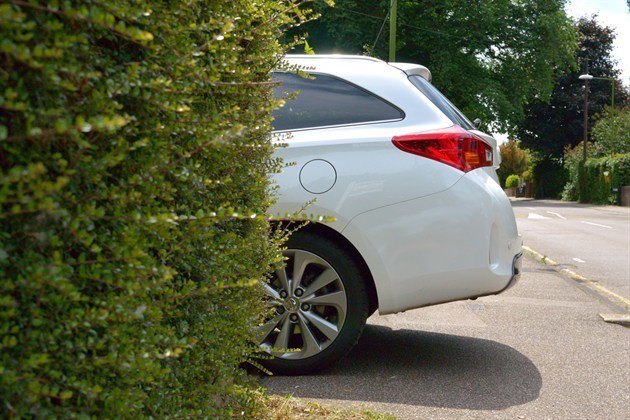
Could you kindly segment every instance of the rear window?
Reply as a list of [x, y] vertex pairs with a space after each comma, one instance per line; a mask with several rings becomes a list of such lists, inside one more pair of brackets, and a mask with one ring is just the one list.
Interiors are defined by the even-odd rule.
[[[309, 79], [295, 74], [274, 72], [273, 80], [281, 83], [274, 90], [274, 96], [279, 99], [285, 99], [284, 106], [274, 111], [273, 115], [275, 119], [273, 123], [274, 129], [279, 131], [364, 123], [382, 122], [403, 119], [404, 115], [402, 111], [390, 103], [367, 91], [355, 85], [341, 79], [332, 76], [320, 74], [311, 74]], [[294, 99], [286, 99], [287, 93], [297, 93]]]
[[429, 82], [422, 77], [413, 75], [408, 78], [414, 86], [419, 90], [435, 105], [454, 123], [465, 129], [475, 129], [473, 125], [463, 113], [454, 105], [436, 88]]

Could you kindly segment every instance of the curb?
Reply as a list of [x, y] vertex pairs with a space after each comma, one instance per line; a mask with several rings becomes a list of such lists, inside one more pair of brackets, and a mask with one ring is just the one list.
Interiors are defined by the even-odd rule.
[[609, 290], [596, 281], [587, 278], [559, 264], [555, 261], [540, 253], [526, 246], [522, 246], [523, 251], [535, 260], [551, 267], [558, 273], [575, 281], [586, 287], [599, 296], [607, 300], [624, 309], [626, 313], [620, 314], [599, 314], [605, 322], [610, 322], [619, 323], [623, 325], [625, 321], [619, 322], [618, 319], [626, 319], [630, 313], [630, 300], [616, 293]]
[[630, 314], [607, 314], [601, 313], [603, 314], [599, 314], [600, 316], [605, 322], [618, 324], [623, 326], [630, 327]]

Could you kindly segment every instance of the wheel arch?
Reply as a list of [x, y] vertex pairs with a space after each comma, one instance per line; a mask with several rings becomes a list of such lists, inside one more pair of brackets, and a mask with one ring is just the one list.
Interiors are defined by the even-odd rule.
[[[366, 283], [366, 290], [368, 294], [369, 304], [369, 315], [373, 314], [378, 308], [378, 295], [373, 276], [365, 260], [353, 244], [343, 235], [334, 229], [321, 223], [310, 222], [299, 230], [322, 236], [336, 243], [349, 253], [354, 260], [358, 263], [364, 276]], [[282, 225], [289, 225], [290, 221], [282, 221]]]

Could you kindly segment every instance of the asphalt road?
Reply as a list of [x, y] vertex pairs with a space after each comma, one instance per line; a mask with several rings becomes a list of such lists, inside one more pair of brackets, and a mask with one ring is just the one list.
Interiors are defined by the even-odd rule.
[[577, 273], [601, 284], [613, 292], [630, 299], [630, 207], [599, 206], [587, 205], [548, 200], [513, 201], [513, 206], [519, 230], [523, 237], [525, 245], [546, 256]]
[[[501, 295], [419, 309], [395, 315], [371, 317], [363, 335], [355, 349], [336, 366], [317, 375], [298, 377], [268, 377], [261, 381], [271, 393], [288, 394], [334, 405], [365, 407], [405, 419], [497, 418], [502, 419], [627, 419], [630, 412], [630, 328], [603, 322], [598, 314], [619, 311], [619, 307], [600, 297], [587, 287], [528, 257], [524, 263], [524, 274], [520, 283]], [[610, 221], [623, 218], [603, 212], [599, 217], [581, 217], [581, 210], [562, 210], [557, 232], [565, 232], [569, 222], [580, 225], [582, 220], [603, 224], [611, 224], [614, 230], [624, 224]], [[519, 222], [528, 221], [524, 227], [526, 242], [533, 248], [545, 243], [534, 239], [535, 220], [519, 217]], [[517, 213], [532, 212], [540, 214], [542, 206], [532, 206], [537, 212], [518, 205]], [[594, 252], [574, 255], [588, 262], [598, 253]], [[624, 272], [608, 266], [606, 278]], [[624, 258], [618, 257], [604, 260], [614, 265]], [[542, 215], [548, 216], [547, 210], [556, 212], [557, 208], [546, 207]], [[546, 223], [555, 219], [537, 219]], [[558, 259], [564, 257], [548, 254]]]

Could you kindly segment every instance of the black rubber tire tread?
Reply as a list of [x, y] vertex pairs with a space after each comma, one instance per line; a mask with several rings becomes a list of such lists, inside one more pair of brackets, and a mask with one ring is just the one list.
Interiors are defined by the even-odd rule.
[[336, 363], [350, 352], [359, 340], [367, 319], [369, 311], [369, 302], [364, 274], [359, 265], [344, 249], [328, 238], [306, 231], [298, 231], [293, 233], [287, 242], [287, 249], [298, 249], [310, 252], [317, 255], [327, 261], [339, 275], [345, 289], [348, 302], [346, 318], [339, 334], [333, 343], [319, 353], [306, 359], [291, 360], [276, 358], [260, 361], [265, 367], [275, 374], [280, 375], [300, 375], [314, 373]]

